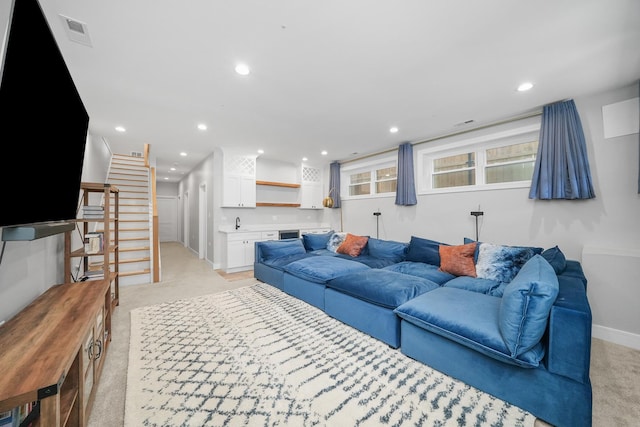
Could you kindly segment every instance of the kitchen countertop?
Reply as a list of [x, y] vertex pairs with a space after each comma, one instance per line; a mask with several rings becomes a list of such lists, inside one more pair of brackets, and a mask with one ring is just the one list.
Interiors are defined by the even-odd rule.
[[233, 233], [250, 232], [275, 231], [288, 230], [299, 230], [302, 232], [309, 229], [330, 228], [330, 225], [326, 224], [321, 224], [314, 223], [310, 224], [257, 224], [243, 225], [238, 229], [236, 230], [234, 225], [230, 225], [220, 226], [218, 230], [220, 232], [229, 234]]

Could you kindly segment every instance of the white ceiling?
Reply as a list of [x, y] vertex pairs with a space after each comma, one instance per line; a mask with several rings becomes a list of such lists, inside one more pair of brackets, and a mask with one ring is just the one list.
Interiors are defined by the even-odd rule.
[[[90, 117], [90, 133], [105, 137], [116, 153], [140, 152], [148, 142], [157, 159], [157, 177], [177, 181], [217, 147], [238, 147], [252, 153], [264, 148], [264, 157], [299, 163], [304, 155], [313, 163], [341, 160], [394, 147], [405, 141], [414, 142], [459, 130], [461, 121], [474, 120], [473, 126], [523, 114], [548, 103], [631, 84], [640, 79], [640, 0], [458, 0], [436, 1], [414, 0], [268, 0], [40, 0]], [[70, 41], [66, 34], [60, 14], [87, 24], [92, 47]], [[233, 71], [237, 62], [247, 62], [253, 73], [242, 77]], [[518, 93], [515, 87], [526, 80], [536, 84], [530, 92]], [[201, 132], [195, 126], [205, 122], [209, 130]], [[116, 133], [114, 126], [126, 126], [126, 133]], [[389, 132], [391, 125], [400, 128], [396, 135]], [[167, 172], [175, 164], [178, 172]]]

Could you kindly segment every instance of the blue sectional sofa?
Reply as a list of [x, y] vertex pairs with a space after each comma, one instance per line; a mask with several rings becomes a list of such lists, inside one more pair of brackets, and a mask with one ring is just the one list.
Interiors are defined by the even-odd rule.
[[592, 399], [589, 375], [591, 339], [591, 313], [586, 294], [587, 281], [579, 261], [568, 260], [557, 246], [546, 250], [536, 247], [498, 245], [465, 239], [463, 244], [453, 245], [415, 236], [407, 243], [332, 232], [323, 235], [304, 235], [300, 238], [256, 243], [254, 271], [255, 277], [313, 305], [335, 318], [376, 338], [414, 359], [530, 412], [539, 418], [555, 426], [591, 426]]

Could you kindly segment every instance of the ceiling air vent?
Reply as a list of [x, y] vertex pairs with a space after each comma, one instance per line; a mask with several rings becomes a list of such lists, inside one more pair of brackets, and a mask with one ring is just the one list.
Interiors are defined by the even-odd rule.
[[142, 153], [140, 152], [132, 151], [131, 154], [132, 157], [140, 157], [140, 158], [142, 157]]
[[467, 126], [474, 123], [475, 121], [473, 119], [469, 119], [471, 120], [468, 120], [454, 124], [454, 128], [455, 127]]
[[67, 17], [63, 15], [59, 15], [63, 23], [64, 28], [67, 35], [70, 40], [91, 47], [92, 45], [88, 32], [88, 28], [86, 24], [77, 20]]

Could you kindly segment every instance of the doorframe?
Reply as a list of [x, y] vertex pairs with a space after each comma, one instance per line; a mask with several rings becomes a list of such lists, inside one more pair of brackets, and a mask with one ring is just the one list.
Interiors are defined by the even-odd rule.
[[189, 195], [188, 191], [183, 194], [183, 241], [184, 247], [189, 248]]
[[199, 259], [205, 259], [207, 250], [207, 211], [206, 188], [206, 183], [202, 182], [199, 187], [199, 200], [198, 198], [199, 206], [199, 249], [198, 253], [199, 255]]

